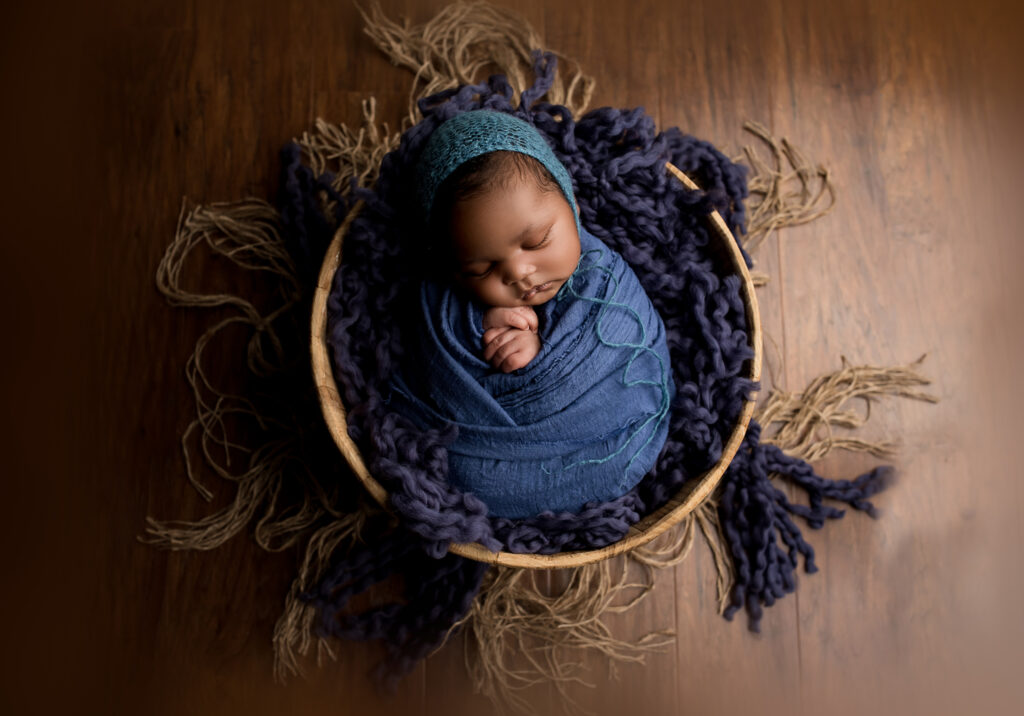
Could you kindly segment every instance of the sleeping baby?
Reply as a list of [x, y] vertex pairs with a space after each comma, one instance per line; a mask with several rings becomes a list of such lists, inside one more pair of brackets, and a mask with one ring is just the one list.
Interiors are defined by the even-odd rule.
[[524, 518], [547, 512], [577, 512], [590, 504], [607, 502], [628, 492], [653, 466], [667, 436], [669, 407], [674, 393], [664, 327], [636, 277], [622, 258], [581, 226], [570, 175], [539, 132], [526, 121], [505, 113], [479, 109], [454, 116], [434, 131], [418, 161], [416, 182], [418, 198], [428, 230], [433, 265], [420, 284], [415, 343], [394, 379], [389, 407], [424, 429], [457, 428], [446, 454], [449, 482], [499, 517]]
[[432, 205], [432, 234], [442, 253], [439, 257], [458, 285], [490, 308], [483, 314], [483, 357], [495, 368], [507, 373], [525, 367], [539, 353], [538, 318], [533, 306], [542, 305], [554, 297], [576, 269], [581, 254], [576, 212], [566, 199], [554, 177], [536, 159], [515, 151], [492, 151], [463, 163], [446, 179]]

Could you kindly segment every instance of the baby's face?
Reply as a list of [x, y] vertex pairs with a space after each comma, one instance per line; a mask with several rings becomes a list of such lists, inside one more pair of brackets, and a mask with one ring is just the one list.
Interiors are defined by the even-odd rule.
[[457, 202], [452, 210], [451, 233], [456, 263], [457, 281], [484, 303], [496, 307], [537, 306], [551, 299], [574, 271], [580, 258], [580, 242], [573, 209], [560, 191], [542, 191], [532, 177], [517, 178], [508, 188], [494, 189], [484, 194]]

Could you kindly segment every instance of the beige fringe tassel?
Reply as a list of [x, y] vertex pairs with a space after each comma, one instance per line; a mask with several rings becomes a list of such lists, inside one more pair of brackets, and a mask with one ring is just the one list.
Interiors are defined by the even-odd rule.
[[[194, 396], [197, 415], [181, 438], [187, 478], [205, 499], [212, 500], [212, 493], [196, 477], [190, 445], [198, 430], [205, 464], [220, 477], [239, 486], [230, 506], [194, 522], [147, 519], [147, 542], [174, 549], [215, 549], [247, 526], [262, 508], [253, 536], [260, 547], [272, 552], [304, 544], [303, 562], [285, 600], [285, 609], [274, 630], [275, 674], [280, 678], [301, 672], [300, 659], [311, 650], [314, 609], [298, 599], [298, 595], [315, 584], [326, 569], [330, 556], [344, 544], [356, 541], [367, 518], [381, 513], [376, 504], [364, 498], [352, 513], [339, 513], [332, 498], [308, 470], [297, 476], [297, 434], [251, 448], [230, 436], [225, 417], [248, 417], [264, 428], [271, 416], [260, 416], [246, 398], [227, 394], [211, 383], [204, 367], [205, 348], [223, 329], [239, 323], [251, 328], [246, 366], [254, 375], [267, 376], [283, 368], [282, 347], [272, 324], [298, 304], [299, 288], [295, 270], [279, 233], [280, 218], [275, 208], [261, 199], [196, 207], [187, 213], [183, 207], [175, 237], [157, 268], [157, 286], [171, 305], [187, 307], [232, 307], [239, 313], [215, 324], [200, 337], [185, 369]], [[398, 136], [375, 124], [375, 102], [371, 99], [363, 103], [363, 125], [358, 131], [317, 120], [315, 128], [296, 139], [317, 175], [329, 170], [336, 174], [335, 190], [347, 196], [353, 179], [364, 186], [373, 182], [384, 154], [397, 146]], [[246, 269], [267, 272], [277, 277], [283, 287], [282, 303], [263, 316], [250, 301], [234, 295], [197, 293], [181, 287], [183, 267], [188, 256], [201, 245]], [[301, 479], [306, 487], [302, 505], [277, 504], [284, 481]], [[249, 453], [248, 467], [240, 473], [231, 472], [231, 451]], [[318, 638], [318, 664], [325, 653], [334, 656], [327, 642]]]
[[[359, 131], [354, 131], [344, 124], [331, 124], [318, 117], [313, 130], [304, 132], [300, 137], [293, 140], [300, 145], [311, 169], [317, 177], [330, 170], [336, 176], [331, 187], [343, 196], [349, 196], [353, 178], [359, 186], [371, 186], [376, 179], [383, 157], [398, 147], [400, 132], [391, 132], [387, 123], [376, 125], [376, 100], [371, 97], [362, 102], [363, 121]], [[333, 204], [324, 204], [325, 215], [333, 217]]]
[[[278, 232], [278, 212], [265, 201], [252, 199], [236, 203], [198, 207], [187, 213], [182, 207], [176, 235], [157, 268], [157, 287], [171, 305], [186, 307], [231, 307], [238, 313], [220, 321], [202, 334], [186, 364], [186, 376], [194, 395], [197, 416], [185, 431], [181, 441], [187, 478], [205, 500], [212, 500], [212, 492], [197, 479], [189, 446], [197, 430], [204, 461], [221, 478], [238, 483], [238, 493], [232, 505], [196, 522], [161, 522], [148, 517], [149, 542], [174, 549], [213, 549], [224, 543], [251, 521], [260, 505], [276, 502], [287, 454], [281, 443], [264, 444], [254, 450], [230, 439], [226, 419], [250, 418], [262, 427], [265, 422], [246, 398], [223, 393], [210, 382], [204, 364], [205, 351], [210, 342], [227, 327], [238, 324], [250, 327], [253, 333], [248, 341], [246, 367], [255, 375], [265, 376], [277, 371], [285, 359], [280, 342], [271, 324], [298, 303], [299, 292], [293, 265]], [[247, 299], [227, 294], [203, 294], [187, 290], [180, 285], [184, 263], [193, 250], [204, 244], [211, 252], [225, 257], [241, 268], [268, 272], [282, 279], [283, 302], [265, 316]], [[264, 512], [257, 525], [256, 536], [261, 548], [274, 549], [274, 539], [308, 518], [311, 508], [308, 502], [282, 526], [271, 519], [272, 509]], [[238, 474], [231, 471], [231, 451], [250, 454], [248, 467]]]
[[[272, 324], [298, 304], [299, 290], [294, 267], [279, 233], [280, 221], [276, 208], [259, 199], [182, 209], [175, 237], [157, 268], [157, 287], [171, 305], [185, 307], [232, 308], [237, 313], [218, 322], [201, 335], [186, 365], [186, 376], [194, 395], [197, 415], [183, 434], [181, 445], [187, 478], [204, 499], [212, 501], [212, 492], [198, 480], [190, 446], [197, 431], [204, 464], [221, 478], [238, 484], [231, 505], [196, 521], [163, 521], [147, 517], [147, 533], [141, 541], [176, 550], [211, 550], [238, 534], [259, 515], [254, 531], [255, 543], [268, 552], [278, 552], [306, 540], [305, 559], [287, 597], [285, 611], [274, 630], [275, 673], [298, 672], [296, 654], [305, 654], [310, 647], [313, 610], [298, 600], [296, 595], [313, 584], [326, 567], [329, 556], [343, 542], [357, 539], [367, 516], [376, 510], [365, 500], [354, 513], [338, 513], [335, 501], [296, 457], [299, 436], [281, 429], [282, 437], [272, 441], [256, 440], [256, 447], [248, 446], [230, 432], [229, 421], [248, 417], [261, 429], [269, 428], [272, 417], [259, 414], [247, 398], [226, 393], [210, 382], [205, 365], [206, 348], [226, 327], [240, 324], [251, 329], [245, 365], [253, 375], [268, 376], [283, 369], [287, 359]], [[219, 293], [198, 293], [182, 287], [182, 270], [189, 255], [200, 246], [233, 262], [237, 267], [271, 274], [279, 280], [281, 303], [265, 314], [243, 297]], [[282, 487], [300, 480], [304, 487], [301, 504], [278, 504]], [[239, 472], [232, 472], [232, 453], [248, 454], [247, 466]], [[328, 647], [321, 639], [321, 654]]]
[[561, 703], [570, 711], [579, 710], [567, 688], [574, 683], [590, 686], [583, 676], [584, 666], [580, 657], [585, 650], [595, 650], [606, 657], [613, 676], [616, 662], [643, 663], [646, 652], [663, 649], [674, 643], [675, 632], [667, 629], [649, 633], [633, 641], [616, 638], [603, 620], [605, 615], [624, 613], [638, 605], [653, 589], [656, 571], [681, 564], [692, 551], [697, 524], [711, 547], [719, 578], [720, 609], [724, 612], [731, 583], [727, 553], [718, 538], [717, 504], [711, 498], [684, 519], [673, 531], [626, 555], [596, 563], [553, 573], [555, 580], [565, 581], [565, 587], [552, 595], [545, 589], [541, 572], [505, 567], [492, 568], [470, 612], [459, 625], [465, 629], [464, 661], [475, 690], [488, 698], [500, 714], [509, 710], [529, 713], [529, 703], [519, 692], [539, 684], [552, 684], [559, 693]]
[[[410, 90], [408, 112], [403, 121], [403, 129], [413, 125], [421, 118], [416, 101], [440, 91], [479, 81], [494, 73], [504, 74], [517, 95], [533, 84], [533, 51], [546, 47], [543, 40], [523, 18], [512, 11], [482, 2], [455, 3], [444, 8], [432, 19], [421, 25], [411, 25], [407, 19], [400, 25], [386, 17], [377, 3], [373, 2], [368, 13], [359, 8], [366, 23], [365, 31], [394, 64], [409, 69], [414, 76]], [[589, 104], [594, 88], [594, 79], [582, 73], [577, 64], [557, 53], [560, 68], [546, 97], [551, 103], [564, 105], [576, 116], [581, 115]]]
[[[785, 138], [777, 139], [761, 124], [748, 120], [742, 127], [759, 139], [769, 150], [770, 158], [766, 161], [752, 145], [742, 147], [742, 156], [733, 160], [747, 164], [751, 171], [748, 177], [749, 196], [747, 203], [748, 216], [747, 231], [742, 240], [745, 249], [753, 256], [761, 243], [779, 229], [808, 223], [827, 214], [833, 208], [836, 198], [836, 189], [830, 178], [829, 170], [822, 165], [812, 166], [800, 151]], [[755, 287], [766, 285], [770, 278], [763, 272], [753, 271], [751, 275]]]
[[[261, 199], [182, 210], [176, 235], [158, 267], [157, 286], [172, 305], [187, 307], [233, 307], [238, 313], [215, 324], [200, 337], [186, 367], [186, 376], [193, 391], [197, 416], [183, 434], [181, 445], [188, 480], [208, 502], [213, 494], [196, 477], [190, 444], [198, 431], [204, 464], [221, 478], [238, 484], [232, 504], [197, 521], [162, 521], [149, 517], [142, 541], [171, 549], [211, 550], [238, 534], [259, 514], [254, 531], [255, 543], [270, 553], [304, 543], [304, 558], [286, 599], [285, 610], [274, 629], [275, 675], [300, 672], [299, 657], [309, 653], [315, 611], [297, 598], [299, 593], [312, 586], [325, 571], [331, 554], [342, 545], [357, 540], [368, 517], [381, 511], [364, 498], [351, 513], [338, 512], [332, 496], [298, 458], [299, 436], [284, 429], [282, 438], [271, 441], [255, 439], [257, 447], [249, 447], [230, 432], [226, 418], [243, 416], [252, 419], [261, 429], [269, 426], [272, 417], [258, 414], [248, 399], [223, 392], [209, 380], [204, 361], [206, 347], [223, 329], [239, 323], [251, 328], [246, 365], [254, 375], [267, 376], [283, 368], [285, 357], [272, 323], [298, 304], [298, 286], [293, 266], [279, 234], [279, 216], [274, 208]], [[184, 263], [193, 250], [202, 245], [245, 269], [269, 272], [281, 280], [283, 302], [264, 315], [245, 298], [224, 294], [203, 294], [187, 290], [180, 285]], [[278, 504], [283, 486], [298, 481], [304, 486], [301, 504]], [[240, 473], [231, 470], [232, 452], [248, 454], [248, 465]], [[318, 639], [318, 662], [330, 649], [326, 642]], [[319, 146], [326, 146], [326, 140], [319, 136]]]
[[[857, 437], [836, 435], [834, 428], [859, 429], [869, 420], [872, 403], [884, 397], [900, 397], [936, 403], [938, 398], [919, 389], [930, 382], [918, 371], [927, 354], [907, 365], [891, 367], [852, 366], [843, 355], [841, 371], [815, 378], [801, 394], [778, 390], [772, 391], [766, 401], [759, 407], [756, 418], [763, 426], [763, 442], [777, 445], [790, 455], [811, 462], [820, 460], [835, 449], [869, 453], [878, 457], [889, 457], [895, 452], [895, 444], [889, 440], [867, 441]], [[856, 399], [863, 400], [866, 408], [864, 415], [843, 407]]]

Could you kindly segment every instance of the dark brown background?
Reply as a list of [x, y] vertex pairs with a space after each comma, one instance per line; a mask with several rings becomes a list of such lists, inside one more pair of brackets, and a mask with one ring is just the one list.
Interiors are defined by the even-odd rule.
[[[778, 384], [796, 390], [846, 356], [856, 363], [905, 364], [925, 352], [939, 406], [902, 402], [877, 406], [867, 435], [901, 437], [900, 484], [876, 500], [887, 512], [877, 523], [858, 513], [810, 535], [823, 570], [767, 612], [760, 637], [715, 615], [713, 569], [705, 549], [661, 579], [648, 602], [614, 624], [623, 637], [671, 625], [680, 633], [677, 646], [610, 680], [594, 659], [596, 689], [573, 688], [574, 695], [599, 714], [731, 714], [752, 706], [760, 713], [964, 713], [985, 707], [1002, 714], [1021, 699], [1022, 618], [1020, 445], [1021, 259], [1019, 20], [997, 2], [772, 2], [634, 0], [630, 2], [507, 0], [556, 48], [578, 59], [599, 82], [593, 105], [645, 105], [662, 127], [674, 125], [732, 151], [743, 141], [742, 120], [757, 119], [832, 167], [841, 198], [832, 215], [763, 246], [758, 265], [774, 277], [760, 297]], [[419, 668], [392, 700], [376, 697], [364, 678], [374, 647], [342, 645], [339, 661], [283, 686], [272, 683], [270, 635], [294, 563], [290, 553], [268, 557], [243, 536], [211, 554], [168, 554], [136, 543], [146, 515], [198, 517], [209, 510], [183, 481], [177, 440], [192, 411], [181, 366], [209, 317], [165, 307], [153, 286], [154, 267], [171, 237], [183, 196], [197, 203], [273, 194], [279, 146], [321, 117], [356, 122], [360, 98], [377, 95], [385, 118], [401, 108], [409, 78], [373, 49], [351, 4], [340, 0], [319, 3], [107, 2], [94, 9], [38, 2], [7, 9], [0, 47], [5, 105], [0, 120], [5, 146], [2, 302], [8, 323], [2, 369], [5, 435], [0, 710], [6, 713], [212, 714], [481, 713], [488, 705], [469, 693], [457, 642]], [[848, 477], [875, 463], [868, 457], [834, 456], [818, 466], [825, 474]], [[443, 3], [395, 1], [384, 7], [424, 21]], [[220, 264], [197, 268], [203, 286], [241, 286]], [[554, 711], [557, 699], [549, 688], [529, 692], [538, 712]]]

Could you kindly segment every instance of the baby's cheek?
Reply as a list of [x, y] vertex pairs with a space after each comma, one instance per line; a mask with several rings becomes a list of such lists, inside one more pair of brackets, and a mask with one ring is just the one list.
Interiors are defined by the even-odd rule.
[[466, 290], [483, 303], [489, 306], [500, 306], [499, 294], [497, 288], [492, 281], [489, 279], [475, 280], [463, 283]]
[[504, 305], [508, 305], [508, 299], [506, 296], [505, 285], [499, 280], [492, 277], [488, 277], [481, 288], [481, 290], [484, 295], [480, 297], [490, 305], [497, 306]]
[[574, 271], [579, 261], [581, 254], [581, 248], [578, 236], [577, 235], [571, 243], [571, 247], [567, 258], [567, 262], [570, 272]]

